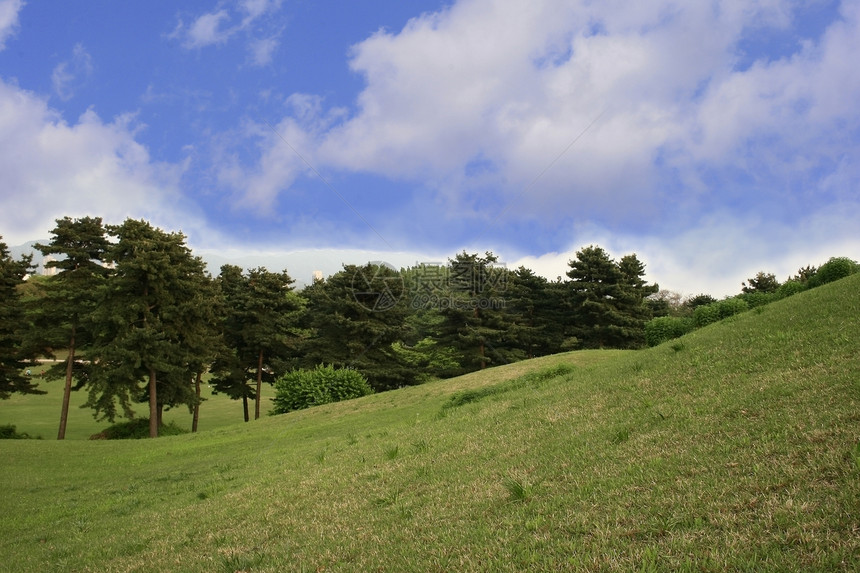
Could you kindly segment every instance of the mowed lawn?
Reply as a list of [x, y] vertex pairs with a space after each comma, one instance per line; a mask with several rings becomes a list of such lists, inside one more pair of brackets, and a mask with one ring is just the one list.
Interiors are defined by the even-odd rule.
[[192, 571], [858, 571], [860, 563], [860, 275], [742, 314], [649, 350], [573, 352], [491, 369], [458, 378], [182, 436], [122, 442], [19, 440], [0, 443], [0, 477], [5, 487], [0, 507], [0, 569], [12, 571]]
[[[64, 380], [43, 379], [43, 374], [48, 368], [44, 365], [32, 369], [32, 375], [39, 385], [39, 389], [47, 391], [46, 395], [14, 395], [8, 400], [0, 402], [0, 425], [14, 424], [19, 432], [25, 432], [31, 436], [40, 436], [46, 440], [55, 440], [58, 432]], [[223, 394], [213, 395], [209, 387], [204, 383], [200, 394], [206, 399], [201, 406], [198, 428], [201, 431], [243, 422], [243, 410], [241, 401], [231, 400]], [[112, 424], [107, 421], [95, 421], [92, 409], [80, 407], [88, 400], [86, 390], [72, 391], [65, 440], [85, 440]], [[164, 418], [165, 423], [174, 422], [179, 426], [190, 431], [192, 417], [187, 408], [183, 407], [165, 411]], [[261, 416], [269, 411], [274, 391], [271, 386], [264, 384], [262, 395]], [[148, 418], [148, 404], [135, 405], [135, 414]], [[251, 419], [254, 414], [252, 401], [249, 405]], [[124, 417], [116, 420], [123, 421]]]

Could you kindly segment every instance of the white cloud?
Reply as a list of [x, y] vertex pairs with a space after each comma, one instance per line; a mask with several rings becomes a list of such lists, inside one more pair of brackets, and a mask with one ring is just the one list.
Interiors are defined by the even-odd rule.
[[[362, 172], [402, 181], [427, 193], [411, 205], [439, 226], [458, 220], [489, 222], [503, 208], [510, 207], [494, 226], [502, 230], [527, 218], [570, 239], [568, 251], [537, 256], [495, 244], [511, 265], [523, 263], [550, 278], [564, 274], [576, 250], [590, 243], [602, 244], [617, 256], [636, 251], [647, 264], [651, 279], [688, 295], [706, 291], [718, 296], [737, 293], [743, 280], [763, 269], [783, 279], [805, 264], [820, 264], [833, 255], [860, 257], [860, 244], [853, 238], [860, 210], [856, 188], [860, 167], [856, 136], [860, 122], [860, 73], [852, 63], [860, 49], [860, 5], [847, 2], [821, 37], [801, 41], [794, 2], [778, 0], [702, 3], [541, 0], [527, 3], [461, 0], [443, 10], [414, 18], [401, 31], [380, 31], [353, 47], [348, 65], [366, 81], [352, 111], [326, 109], [322, 98], [296, 93], [276, 129], [289, 145], [265, 126], [249, 124], [231, 140], [256, 147], [251, 162], [225, 145], [219, 180], [235, 192], [240, 207], [267, 211], [303, 177], [316, 177], [301, 158], [321, 171]], [[750, 52], [743, 42], [776, 30], [799, 39], [792, 53]], [[395, 245], [410, 245], [410, 213], [398, 213], [377, 227]], [[246, 2], [244, 18], [266, 12], [268, 2]], [[562, 218], [573, 222], [568, 228], [554, 224]]]
[[[282, 0], [239, 0], [230, 4], [219, 3], [217, 9], [197, 16], [187, 28], [181, 19], [169, 38], [184, 38], [183, 45], [189, 49], [196, 49], [225, 43], [238, 34], [243, 33], [250, 36], [249, 47], [252, 53], [252, 62], [256, 65], [265, 65], [270, 60], [272, 52], [277, 44], [276, 36], [270, 35], [258, 38], [260, 31], [256, 28], [262, 17], [273, 13], [280, 8]], [[235, 24], [229, 25], [232, 20]]]
[[188, 48], [201, 48], [207, 46], [226, 42], [229, 38], [237, 30], [234, 28], [225, 28], [221, 26], [231, 19], [229, 15], [225, 10], [218, 10], [218, 11], [201, 15], [189, 26], [186, 37], [185, 46]]
[[206, 232], [195, 212], [179, 198], [179, 183], [183, 166], [153, 162], [146, 148], [135, 140], [136, 130], [141, 129], [132, 116], [120, 116], [106, 123], [91, 110], [86, 111], [73, 123], [68, 123], [40, 97], [0, 80], [0, 186], [3, 190], [0, 212], [0, 228], [8, 245], [46, 237], [58, 217], [91, 215], [104, 217], [107, 222], [119, 222], [126, 217], [145, 218], [171, 229], [182, 229], [190, 233], [201, 234]]
[[[666, 166], [687, 188], [708, 187], [701, 180], [701, 169], [736, 162], [763, 132], [780, 143], [779, 151], [768, 145], [759, 146], [757, 159], [773, 170], [815, 138], [831, 141], [850, 132], [860, 116], [854, 104], [860, 94], [860, 74], [849, 64], [858, 50], [857, 9], [845, 9], [845, 22], [833, 24], [819, 44], [810, 44], [791, 57], [757, 63], [745, 71], [734, 71], [740, 38], [765, 26], [787, 27], [791, 22], [791, 4], [774, 0], [754, 5], [725, 1], [716, 10], [710, 5], [661, 1], [622, 6], [615, 2], [592, 4], [545, 0], [528, 3], [500, 3], [489, 0], [462, 0], [446, 10], [412, 19], [399, 33], [380, 31], [354, 47], [349, 65], [367, 81], [353, 116], [312, 139], [321, 163], [348, 171], [360, 171], [433, 184], [440, 190], [457, 189], [451, 199], [459, 202], [474, 182], [468, 168], [477, 158], [497, 169], [501, 194], [515, 195], [547, 168], [596, 117], [601, 119], [541, 177], [540, 185], [556, 201], [584, 204], [598, 215], [627, 206], [632, 217], [647, 203], [666, 200]], [[809, 162], [826, 160], [813, 152]], [[675, 196], [673, 201], [689, 201], [691, 197]], [[767, 157], [778, 151], [787, 155]]]
[[19, 23], [19, 13], [26, 3], [22, 0], [0, 0], [0, 51], [4, 50], [6, 40], [10, 38], [16, 31]]
[[633, 252], [646, 264], [647, 279], [659, 283], [660, 287], [679, 292], [687, 296], [705, 293], [720, 297], [739, 294], [742, 282], [760, 271], [773, 272], [781, 282], [793, 275], [802, 267], [809, 265], [819, 266], [833, 256], [845, 256], [860, 261], [860, 238], [855, 233], [856, 221], [860, 219], [860, 207], [843, 205], [815, 212], [790, 226], [758, 217], [741, 218], [725, 212], [703, 216], [693, 227], [656, 235], [637, 235], [610, 230], [596, 225], [584, 225], [574, 230], [575, 239], [567, 250], [535, 256], [514, 256], [507, 266], [512, 269], [522, 265], [552, 280], [560, 277], [565, 280], [569, 261], [575, 258], [578, 250], [591, 244], [601, 245], [616, 259]]
[[242, 22], [242, 26], [246, 28], [252, 24], [255, 20], [268, 13], [274, 12], [280, 8], [282, 0], [240, 0], [239, 5], [245, 15]]
[[75, 92], [93, 72], [93, 65], [91, 56], [81, 43], [74, 45], [72, 56], [69, 60], [59, 63], [52, 72], [52, 84], [54, 91], [61, 100], [66, 101], [72, 98]]
[[251, 62], [256, 66], [264, 66], [269, 64], [272, 60], [274, 51], [279, 46], [279, 41], [277, 37], [270, 37], [251, 41], [249, 47], [251, 58]]
[[[342, 114], [342, 110], [336, 109], [323, 113], [321, 97], [304, 94], [292, 94], [284, 103], [291, 111], [290, 115], [276, 125], [261, 124], [248, 122], [234, 133], [229, 133], [223, 138], [225, 142], [217, 158], [219, 182], [236, 192], [236, 206], [261, 213], [271, 212], [272, 207], [279, 194], [290, 187], [302, 173], [316, 176], [313, 171], [320, 161], [315, 152], [316, 140], [320, 132], [324, 132]], [[257, 164], [249, 168], [238, 159], [231, 146], [236, 141], [251, 140], [259, 158]]]

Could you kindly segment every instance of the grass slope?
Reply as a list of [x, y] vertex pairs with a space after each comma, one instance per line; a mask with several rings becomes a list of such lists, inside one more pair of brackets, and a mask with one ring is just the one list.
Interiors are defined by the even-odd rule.
[[684, 338], [644, 351], [575, 352], [501, 367], [450, 380], [186, 436], [129, 442], [15, 441], [0, 444], [3, 518], [0, 527], [0, 568], [15, 571], [509, 571], [533, 570], [608, 571], [856, 571], [860, 565], [860, 274], [693, 332]]

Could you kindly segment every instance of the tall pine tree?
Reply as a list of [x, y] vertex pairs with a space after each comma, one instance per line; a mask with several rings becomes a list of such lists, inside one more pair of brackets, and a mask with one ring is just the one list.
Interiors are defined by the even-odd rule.
[[81, 351], [85, 352], [92, 340], [92, 325], [89, 319], [96, 308], [96, 294], [104, 282], [107, 270], [102, 263], [104, 256], [109, 245], [101, 218], [86, 217], [74, 220], [67, 217], [56, 220], [56, 226], [52, 231], [53, 238], [47, 245], [37, 244], [36, 248], [51, 259], [46, 264], [46, 268], [54, 268], [59, 271], [45, 281], [42, 296], [35, 300], [31, 312], [35, 325], [34, 331], [45, 354], [51, 353], [54, 348], [65, 348], [69, 352], [65, 365], [55, 366], [63, 369], [62, 375], [65, 379], [58, 434], [59, 441], [65, 437], [73, 378], [77, 371], [80, 378], [85, 379], [89, 361], [78, 359]]
[[[272, 384], [278, 374], [284, 372], [297, 358], [299, 344], [304, 334], [300, 322], [305, 303], [293, 290], [293, 280], [286, 271], [275, 273], [263, 268], [251, 269], [246, 276], [240, 267], [224, 265], [218, 280], [224, 302], [223, 329], [225, 346], [213, 365], [214, 376], [212, 383], [216, 390], [243, 401], [244, 421], [250, 421], [248, 400], [253, 399], [255, 403], [254, 419], [260, 418], [262, 382]], [[253, 387], [247, 384], [253, 380]]]
[[511, 318], [506, 311], [504, 295], [507, 287], [507, 269], [496, 265], [498, 259], [492, 252], [486, 252], [484, 256], [463, 252], [449, 260], [448, 275], [442, 295], [439, 299], [439, 310], [444, 319], [440, 342], [458, 350], [462, 373], [484, 368], [492, 364], [504, 364], [521, 358], [525, 355], [517, 352], [515, 345], [510, 343], [508, 332], [512, 326]]
[[108, 227], [108, 233], [118, 240], [108, 251], [108, 259], [114, 267], [111, 275], [99, 294], [99, 303], [94, 315], [99, 327], [92, 354], [93, 366], [88, 404], [100, 415], [111, 420], [116, 416], [118, 401], [126, 416], [132, 417], [131, 402], [145, 397], [149, 404], [150, 437], [157, 437], [164, 407], [184, 405], [192, 409], [197, 399], [189, 378], [197, 360], [191, 351], [196, 345], [188, 343], [188, 337], [196, 336], [195, 330], [203, 320], [205, 302], [200, 297], [200, 287], [205, 279], [204, 265], [201, 259], [192, 256], [181, 233], [166, 233], [144, 221], [128, 219], [121, 225]]
[[522, 351], [527, 358], [550, 354], [560, 351], [563, 339], [563, 323], [559, 320], [560, 312], [560, 304], [551, 283], [531, 270], [522, 266], [509, 275], [505, 296], [508, 311], [513, 323], [508, 335], [513, 339], [513, 344]]
[[647, 285], [643, 279], [644, 266], [635, 255], [624, 256], [620, 263], [613, 260], [603, 248], [593, 245], [576, 252], [576, 259], [570, 261], [567, 275], [571, 280], [565, 283], [574, 322], [569, 326], [568, 333], [576, 338], [579, 348], [636, 348], [644, 342], [644, 324], [650, 317], [651, 312], [645, 300], [647, 296], [657, 291], [656, 285]]
[[399, 272], [382, 264], [368, 264], [363, 266], [345, 265], [343, 270], [322, 281], [316, 281], [302, 292], [308, 303], [307, 324], [311, 332], [304, 348], [304, 366], [310, 368], [320, 364], [330, 364], [340, 368], [351, 367], [363, 373], [376, 392], [419, 383], [420, 379], [394, 345], [407, 339], [408, 329], [405, 322], [407, 311], [403, 279]]
[[23, 343], [26, 333], [25, 317], [18, 288], [32, 269], [32, 257], [26, 256], [16, 261], [11, 257], [7, 246], [0, 236], [0, 399], [8, 399], [12, 393], [43, 394], [32, 381], [25, 371], [35, 357], [33, 349], [26, 349]]

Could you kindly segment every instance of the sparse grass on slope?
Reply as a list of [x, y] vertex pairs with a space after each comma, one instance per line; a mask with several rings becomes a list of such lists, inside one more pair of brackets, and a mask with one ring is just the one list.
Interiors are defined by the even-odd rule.
[[646, 351], [570, 353], [476, 373], [464, 377], [279, 416], [254, 424], [159, 440], [115, 443], [31, 441], [0, 443], [4, 491], [0, 532], [0, 568], [12, 571], [534, 571], [852, 571], [860, 569], [860, 283], [859, 274], [750, 312]]

